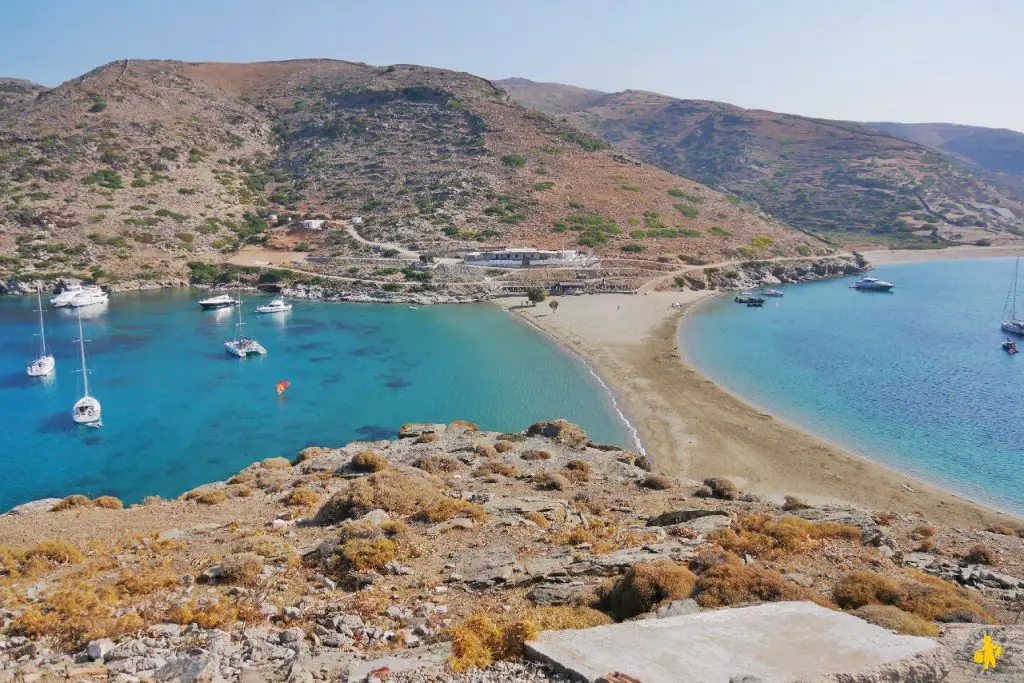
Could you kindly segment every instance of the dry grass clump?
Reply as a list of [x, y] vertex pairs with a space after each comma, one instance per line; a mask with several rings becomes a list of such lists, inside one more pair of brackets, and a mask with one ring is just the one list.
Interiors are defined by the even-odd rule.
[[257, 623], [263, 620], [264, 616], [256, 606], [246, 603], [234, 601], [222, 597], [215, 602], [200, 603], [195, 597], [189, 603], [173, 607], [167, 614], [167, 621], [184, 625], [195, 623], [202, 629], [227, 629], [233, 626], [239, 620], [248, 623]]
[[438, 434], [431, 432], [426, 432], [417, 437], [413, 442], [415, 444], [424, 444], [437, 442], [439, 438]]
[[213, 505], [221, 503], [228, 499], [227, 491], [221, 489], [202, 492], [198, 494], [193, 498], [185, 498], [194, 500], [199, 503], [206, 505]]
[[7, 577], [14, 578], [32, 578], [61, 565], [76, 564], [84, 561], [84, 555], [75, 547], [62, 540], [44, 540], [34, 547], [27, 550], [7, 547], [0, 547], [0, 566], [5, 568]]
[[929, 637], [937, 637], [940, 633], [937, 625], [911, 613], [905, 612], [894, 606], [872, 604], [863, 606], [852, 612], [853, 615], [879, 626], [906, 635]]
[[497, 453], [502, 453], [510, 451], [515, 448], [515, 444], [511, 441], [499, 439], [494, 444], [494, 448]]
[[41, 601], [26, 608], [14, 621], [12, 631], [34, 639], [50, 637], [65, 648], [74, 649], [91, 640], [104, 637], [116, 637], [141, 629], [145, 623], [135, 612], [118, 618], [113, 618], [113, 608], [117, 601], [117, 594], [110, 586], [97, 586], [89, 580], [77, 579], [65, 582]]
[[521, 456], [524, 460], [532, 461], [543, 460], [547, 460], [552, 457], [551, 453], [545, 450], [530, 449], [523, 452]]
[[723, 478], [708, 478], [703, 481], [703, 485], [710, 490], [710, 496], [704, 495], [702, 491], [694, 492], [699, 497], [713, 497], [726, 500], [737, 500], [739, 497], [739, 490], [734, 483], [727, 479]]
[[572, 483], [578, 485], [586, 483], [590, 481], [591, 467], [589, 463], [581, 460], [570, 460], [563, 469], [561, 474]]
[[448, 455], [427, 455], [419, 458], [414, 464], [415, 467], [431, 474], [448, 474], [458, 471], [461, 467], [460, 461]]
[[500, 440], [510, 442], [523, 442], [526, 440], [526, 436], [521, 433], [506, 433], [508, 432], [499, 434], [497, 438]]
[[984, 622], [989, 621], [989, 616], [982, 607], [970, 599], [970, 593], [952, 584], [912, 569], [909, 573], [910, 578], [899, 581], [870, 572], [854, 572], [843, 577], [833, 586], [833, 597], [837, 604], [846, 609], [854, 609], [869, 605], [889, 605], [910, 613], [926, 620]]
[[256, 474], [252, 471], [247, 469], [237, 473], [230, 478], [227, 482], [229, 485], [240, 484], [249, 484], [255, 482], [257, 478]]
[[792, 511], [806, 509], [811, 507], [806, 501], [798, 497], [790, 495], [786, 495], [782, 508], [785, 511]]
[[80, 507], [87, 507], [91, 505], [91, 501], [85, 495], [76, 494], [66, 497], [51, 508], [51, 512], [55, 512]]
[[221, 580], [227, 583], [249, 586], [255, 585], [264, 567], [264, 562], [261, 556], [253, 552], [246, 552], [228, 556], [221, 564], [222, 573]]
[[267, 469], [282, 470], [291, 468], [292, 466], [291, 462], [287, 459], [283, 457], [273, 457], [262, 460], [260, 464], [263, 468]]
[[528, 428], [527, 435], [532, 436], [541, 435], [552, 439], [556, 442], [578, 449], [585, 447], [588, 441], [585, 431], [580, 427], [563, 419], [554, 420], [536, 423]]
[[654, 490], [667, 490], [672, 488], [675, 486], [675, 482], [671, 477], [655, 474], [651, 474], [644, 478], [640, 483], [642, 487]]
[[158, 495], [145, 496], [142, 502], [142, 505], [147, 506], [158, 504], [165, 501], [162, 497]]
[[976, 544], [970, 548], [963, 557], [963, 560], [970, 564], [981, 564], [994, 566], [998, 564], [998, 559], [994, 551], [990, 548], [981, 544]]
[[913, 539], [917, 540], [934, 537], [936, 531], [934, 527], [926, 525], [919, 525], [912, 530], [910, 535]]
[[479, 443], [472, 448], [477, 456], [489, 459], [497, 457], [498, 453], [495, 447], [489, 444], [483, 443]]
[[697, 578], [691, 571], [684, 566], [668, 560], [657, 560], [632, 566], [625, 575], [609, 588], [602, 587], [598, 595], [599, 599], [598, 606], [618, 621], [630, 618], [650, 611], [665, 602], [690, 597], [693, 593]]
[[431, 522], [444, 521], [462, 513], [480, 519], [487, 515], [481, 505], [445, 497], [425, 474], [415, 478], [393, 468], [354, 481], [348, 487], [332, 496], [320, 509], [317, 519], [323, 523], [336, 523], [348, 518], [362, 515], [374, 509], [382, 509], [393, 515], [412, 516]]
[[986, 531], [1000, 535], [1013, 536], [1017, 535], [1018, 533], [1015, 529], [1009, 526], [1003, 525], [994, 525], [987, 527]]
[[889, 526], [897, 517], [896, 513], [882, 511], [884, 512], [877, 512], [872, 515], [872, 520], [877, 524], [881, 526]]
[[252, 553], [268, 559], [289, 558], [294, 557], [296, 553], [295, 547], [283, 539], [272, 535], [259, 534], [254, 536], [241, 539], [233, 547], [234, 553]]
[[108, 509], [119, 510], [124, 508], [124, 503], [118, 498], [111, 496], [101, 496], [93, 500], [92, 505], [95, 507]]
[[478, 431], [479, 427], [474, 423], [463, 420], [456, 420], [448, 424], [449, 428], [461, 428], [466, 431]]
[[493, 460], [484, 463], [477, 467], [473, 472], [473, 477], [485, 477], [496, 474], [506, 477], [510, 477], [516, 475], [516, 468], [499, 460]]
[[248, 486], [244, 484], [235, 484], [227, 486], [224, 490], [226, 495], [230, 498], [248, 497], [252, 495], [252, 489]]
[[826, 599], [810, 590], [790, 582], [777, 572], [758, 566], [742, 564], [737, 558], [716, 564], [702, 573], [696, 584], [695, 599], [704, 608], [722, 607], [741, 603], [769, 601], [809, 600], [824, 606], [831, 606]]
[[533, 477], [533, 481], [540, 489], [557, 490], [565, 490], [570, 486], [570, 482], [563, 474], [548, 472], [542, 472], [537, 474]]
[[396, 559], [398, 554], [398, 546], [396, 542], [390, 539], [382, 538], [369, 539], [365, 538], [352, 538], [344, 542], [340, 550], [340, 554], [347, 566], [358, 571], [376, 570], [382, 568], [389, 562]]
[[549, 523], [546, 517], [542, 513], [534, 511], [529, 511], [522, 513], [522, 517], [536, 524], [542, 528], [546, 528]]
[[923, 539], [914, 550], [918, 552], [935, 552], [937, 548], [936, 542], [932, 539]]
[[321, 447], [315, 446], [309, 446], [301, 451], [296, 458], [296, 463], [300, 463], [320, 456], [327, 452], [327, 450]]
[[375, 451], [369, 450], [358, 452], [352, 459], [350, 465], [353, 470], [359, 472], [378, 472], [382, 471], [388, 467], [389, 463], [386, 457]]
[[119, 576], [114, 585], [123, 596], [136, 597], [146, 596], [160, 590], [174, 586], [179, 583], [180, 575], [172, 570], [171, 566], [167, 559], [140, 567], [122, 568]]
[[814, 540], [828, 538], [853, 540], [861, 538], [861, 531], [858, 527], [830, 522], [814, 523], [796, 517], [788, 516], [776, 521], [766, 514], [741, 514], [734, 520], [731, 528], [714, 530], [708, 534], [708, 539], [717, 542], [726, 550], [740, 555], [749, 554], [755, 557], [769, 559], [804, 551], [812, 545]]
[[287, 496], [282, 501], [286, 506], [293, 507], [310, 507], [319, 503], [320, 497], [317, 493], [303, 486], [297, 486], [291, 490]]
[[582, 629], [612, 623], [608, 616], [592, 608], [562, 606], [534, 608], [517, 618], [511, 617], [496, 623], [489, 614], [475, 613], [451, 629], [452, 656], [446, 661], [451, 671], [460, 672], [473, 668], [485, 669], [496, 661], [517, 659], [522, 655], [524, 642], [535, 638], [540, 630]]

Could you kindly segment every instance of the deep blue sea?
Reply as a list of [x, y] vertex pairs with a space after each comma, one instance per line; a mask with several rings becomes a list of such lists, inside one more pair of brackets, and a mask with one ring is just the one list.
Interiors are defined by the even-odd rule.
[[848, 288], [855, 278], [788, 286], [782, 299], [769, 299], [763, 309], [749, 309], [723, 297], [697, 309], [682, 333], [683, 346], [696, 368], [756, 406], [847, 448], [976, 499], [1024, 515], [1024, 353], [1011, 357], [1002, 351], [999, 323], [1013, 274], [1013, 258], [895, 265], [878, 268], [872, 275], [897, 284], [891, 294], [862, 292]]
[[[246, 331], [268, 348], [268, 355], [241, 360], [227, 354], [222, 344], [235, 333], [231, 310], [203, 312], [195, 303], [201, 292], [165, 290], [112, 296], [106, 310], [84, 309], [91, 392], [103, 403], [103, 429], [74, 426], [69, 413], [80, 392], [76, 318], [69, 308], [46, 311], [47, 337], [57, 360], [57, 372], [50, 381], [28, 378], [24, 369], [38, 347], [35, 299], [7, 297], [0, 300], [0, 424], [0, 511], [29, 500], [72, 493], [111, 494], [133, 503], [150, 494], [173, 496], [197, 485], [225, 477], [258, 460], [272, 456], [292, 457], [306, 445], [341, 445], [353, 439], [393, 438], [403, 422], [470, 420], [489, 430], [520, 430], [541, 419], [564, 417], [582, 425], [595, 440], [631, 444], [629, 433], [585, 365], [500, 309], [487, 305], [419, 307], [348, 304], [295, 301], [291, 314], [253, 315], [252, 309], [266, 298], [246, 296]], [[278, 398], [275, 383], [290, 379], [291, 387]]]

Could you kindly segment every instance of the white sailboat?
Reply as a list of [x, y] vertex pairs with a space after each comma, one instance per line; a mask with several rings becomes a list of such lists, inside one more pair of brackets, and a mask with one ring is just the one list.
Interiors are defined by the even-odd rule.
[[1009, 310], [1009, 316], [1002, 320], [1001, 325], [1002, 330], [1014, 334], [1024, 336], [1024, 318], [1018, 318], [1016, 312], [1016, 296], [1018, 285], [1019, 266], [1020, 258], [1018, 257], [1016, 262], [1013, 281], [1004, 306], [1004, 316]]
[[223, 344], [228, 352], [240, 358], [244, 358], [249, 354], [264, 355], [267, 353], [266, 349], [253, 338], [247, 337], [242, 334], [242, 327], [244, 324], [242, 320], [242, 312], [243, 306], [241, 300], [239, 296], [238, 311], [238, 320], [236, 324], [238, 331], [237, 336], [233, 339], [227, 341]]
[[85, 341], [82, 328], [81, 315], [79, 311], [78, 318], [80, 351], [82, 367], [81, 371], [83, 379], [83, 396], [74, 404], [72, 416], [75, 423], [95, 427], [101, 427], [101, 403], [94, 397], [89, 395], [88, 376], [84, 346]]
[[27, 375], [35, 377], [43, 377], [51, 375], [55, 369], [55, 360], [52, 354], [48, 353], [46, 345], [45, 332], [43, 317], [43, 311], [41, 299], [41, 292], [37, 288], [37, 297], [39, 317], [41, 347], [40, 354], [27, 368]]

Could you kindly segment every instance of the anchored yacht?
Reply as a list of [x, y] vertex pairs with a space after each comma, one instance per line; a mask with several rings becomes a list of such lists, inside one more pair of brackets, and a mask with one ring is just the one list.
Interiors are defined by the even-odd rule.
[[41, 345], [40, 354], [27, 368], [27, 375], [35, 377], [44, 377], [53, 373], [55, 369], [55, 360], [52, 354], [47, 351], [43, 315], [43, 310], [40, 291], [37, 288], [37, 299], [39, 316]]
[[292, 304], [285, 302], [283, 298], [278, 297], [272, 300], [270, 303], [262, 305], [256, 307], [255, 311], [259, 314], [266, 314], [286, 312], [290, 311], [292, 308]]
[[61, 307], [68, 306], [79, 294], [95, 292], [102, 292], [101, 288], [95, 285], [83, 286], [80, 284], [70, 284], [62, 291], [50, 299], [50, 304], [55, 307]]
[[75, 423], [93, 427], [101, 427], [101, 403], [94, 397], [89, 395], [88, 376], [84, 346], [85, 341], [82, 327], [81, 314], [79, 310], [78, 315], [79, 337], [78, 341], [80, 348], [81, 362], [82, 366], [81, 371], [83, 379], [83, 396], [73, 406], [72, 418]]
[[203, 310], [209, 310], [225, 308], [238, 305], [239, 301], [232, 298], [226, 294], [225, 294], [212, 297], [198, 301]]
[[264, 355], [267, 353], [266, 349], [253, 338], [242, 335], [242, 327], [244, 324], [242, 320], [242, 308], [241, 301], [239, 301], [238, 310], [238, 320], [236, 324], [238, 331], [238, 335], [233, 339], [227, 341], [223, 344], [228, 352], [240, 358], [244, 358], [251, 354], [260, 355]]
[[94, 289], [90, 288], [80, 292], [75, 296], [71, 298], [67, 305], [73, 308], [79, 308], [108, 303], [109, 299], [108, 294], [98, 287]]
[[870, 277], [863, 277], [851, 286], [851, 287], [856, 289], [870, 291], [889, 291], [893, 289], [895, 285], [889, 282]]
[[1004, 309], [1004, 315], [1009, 314], [1007, 318], [1001, 321], [1001, 329], [1012, 334], [1024, 336], [1024, 319], [1017, 317], [1016, 306], [1016, 297], [1018, 281], [1019, 267], [1019, 256], [1016, 262], [1014, 276]]

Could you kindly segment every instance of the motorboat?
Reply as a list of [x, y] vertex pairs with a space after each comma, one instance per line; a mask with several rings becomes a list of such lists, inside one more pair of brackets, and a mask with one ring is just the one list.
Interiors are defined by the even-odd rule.
[[205, 299], [198, 302], [203, 310], [214, 310], [238, 305], [239, 301], [232, 298], [226, 294], [222, 294]]
[[240, 358], [245, 358], [249, 355], [265, 355], [268, 351], [253, 338], [242, 335], [242, 327], [244, 324], [242, 318], [243, 308], [240, 300], [237, 307], [238, 313], [238, 319], [236, 326], [238, 333], [234, 339], [229, 340], [224, 343], [225, 348], [227, 352]]
[[1003, 350], [1007, 352], [1007, 354], [1012, 355], [1018, 353], [1018, 348], [1016, 342], [1008, 338], [1002, 342], [1001, 346]]
[[292, 309], [292, 304], [285, 302], [284, 299], [279, 297], [272, 300], [270, 303], [258, 306], [255, 309], [256, 313], [261, 314], [266, 314], [287, 312]]
[[755, 298], [748, 301], [746, 304], [747, 307], [755, 307], [759, 308], [764, 306], [764, 300]]
[[81, 363], [81, 372], [83, 379], [83, 396], [73, 405], [72, 418], [75, 423], [93, 427], [102, 427], [101, 416], [101, 404], [97, 399], [89, 394], [88, 375], [84, 345], [85, 341], [82, 326], [81, 314], [79, 311], [78, 315], [79, 337], [78, 342], [80, 347]]
[[98, 288], [94, 289], [90, 289], [81, 291], [69, 301], [67, 305], [73, 308], [79, 308], [109, 303], [109, 297], [107, 293]]
[[781, 290], [775, 289], [771, 289], [763, 292], [762, 291], [762, 295], [766, 297], [779, 298], [783, 297], [785, 293]]
[[50, 299], [50, 304], [55, 307], [64, 307], [69, 305], [72, 300], [80, 294], [88, 292], [102, 292], [101, 288], [96, 285], [83, 286], [80, 284], [71, 284], [64, 287], [66, 288]]
[[889, 282], [870, 277], [863, 277], [850, 286], [855, 289], [869, 291], [891, 291], [895, 285]]
[[739, 304], [743, 304], [757, 306], [763, 305], [765, 301], [763, 298], [746, 294], [742, 294], [739, 296], [734, 297], [734, 301]]
[[1024, 336], [1024, 319], [1017, 317], [1016, 308], [1016, 296], [1018, 284], [1019, 264], [1020, 260], [1018, 256], [1016, 262], [1014, 275], [1004, 308], [1004, 315], [1007, 317], [1001, 321], [1001, 329], [1009, 333], [1017, 335]]
[[52, 354], [47, 351], [43, 315], [43, 309], [41, 299], [41, 293], [37, 288], [37, 298], [39, 317], [41, 346], [40, 349], [40, 354], [26, 369], [28, 375], [34, 377], [45, 377], [51, 375], [55, 369], [55, 360]]

